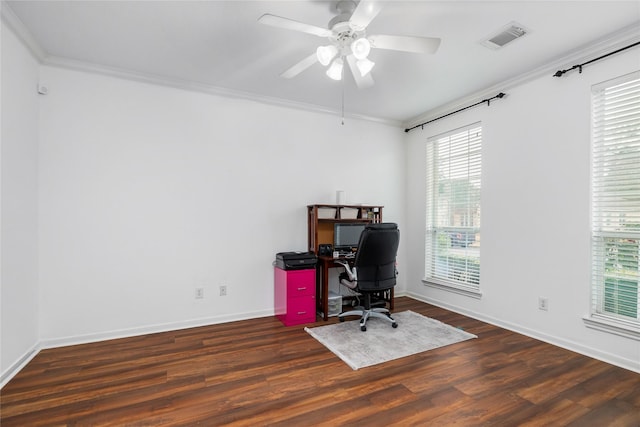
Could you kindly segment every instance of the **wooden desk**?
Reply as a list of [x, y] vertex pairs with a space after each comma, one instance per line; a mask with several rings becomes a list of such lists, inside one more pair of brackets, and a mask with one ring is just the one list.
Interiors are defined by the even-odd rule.
[[[377, 205], [348, 205], [316, 204], [307, 206], [308, 230], [308, 251], [318, 254], [320, 245], [325, 244], [333, 245], [334, 241], [334, 223], [381, 223], [383, 206]], [[330, 268], [340, 267], [331, 256], [318, 256], [318, 266], [316, 270], [316, 290], [317, 310], [322, 313], [323, 320], [328, 320], [328, 273]], [[390, 307], [393, 308], [393, 289], [389, 292], [390, 298]]]
[[[340, 264], [336, 263], [337, 260], [344, 261], [353, 262], [354, 258], [339, 258], [335, 259], [331, 256], [318, 256], [318, 268], [316, 268], [316, 289], [317, 311], [322, 313], [323, 320], [328, 321], [328, 305], [329, 283], [328, 284], [329, 269], [331, 268], [344, 267]], [[393, 288], [388, 291], [388, 294], [386, 299], [389, 303], [391, 311], [394, 307], [394, 290]]]

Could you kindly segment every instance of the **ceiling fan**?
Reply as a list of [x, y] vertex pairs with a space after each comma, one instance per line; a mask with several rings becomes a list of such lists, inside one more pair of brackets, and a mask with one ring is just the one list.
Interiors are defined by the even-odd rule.
[[367, 58], [371, 49], [383, 49], [419, 53], [435, 53], [440, 45], [440, 38], [391, 35], [367, 35], [366, 28], [382, 9], [381, 2], [370, 0], [362, 0], [358, 2], [351, 0], [340, 0], [335, 4], [338, 15], [329, 21], [327, 29], [289, 19], [271, 14], [264, 14], [257, 21], [263, 24], [306, 33], [329, 39], [329, 44], [325, 46], [319, 46], [315, 52], [294, 65], [280, 75], [285, 78], [290, 78], [294, 77], [317, 62], [328, 67], [326, 73], [330, 78], [341, 81], [343, 74], [345, 59], [359, 88], [366, 88], [375, 84], [370, 72], [375, 63]]

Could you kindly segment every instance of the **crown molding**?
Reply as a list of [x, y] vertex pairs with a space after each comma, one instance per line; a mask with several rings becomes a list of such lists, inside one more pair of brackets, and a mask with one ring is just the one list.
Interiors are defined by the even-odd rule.
[[564, 69], [617, 49], [636, 42], [640, 41], [640, 28], [636, 25], [631, 25], [609, 35], [595, 42], [568, 52], [563, 55], [552, 60], [545, 64], [526, 73], [474, 93], [428, 111], [403, 123], [403, 127], [407, 129], [459, 109], [467, 105], [492, 96], [499, 92], [508, 92], [508, 90], [521, 85], [545, 75], [552, 76], [559, 69]]
[[[297, 102], [275, 97], [270, 97], [242, 91], [234, 90], [204, 83], [184, 80], [119, 68], [112, 67], [50, 55], [41, 47], [27, 28], [4, 0], [0, 0], [0, 7], [2, 19], [23, 43], [41, 65], [49, 66], [102, 75], [133, 81], [229, 98], [247, 100], [269, 105], [292, 109], [332, 115], [341, 117], [343, 113], [339, 110], [307, 103]], [[401, 128], [402, 124], [401, 120], [393, 120], [353, 113], [344, 112], [344, 118], [370, 121]]]
[[47, 55], [23, 23], [17, 16], [5, 0], [0, 0], [0, 15], [3, 24], [7, 25], [18, 38], [38, 61], [42, 63]]
[[[342, 113], [338, 110], [307, 103], [297, 102], [275, 97], [264, 96], [248, 92], [230, 89], [204, 83], [184, 80], [119, 68], [54, 56], [48, 55], [41, 61], [42, 65], [50, 66], [95, 74], [99, 74], [143, 83], [168, 87], [229, 98], [246, 100], [281, 107], [318, 113], [341, 116]], [[396, 127], [401, 127], [402, 122], [387, 119], [345, 112], [345, 118], [355, 119], [376, 122]]]
[[[291, 101], [282, 98], [265, 96], [221, 87], [204, 83], [184, 80], [145, 73], [49, 55], [39, 44], [30, 32], [5, 1], [0, 0], [0, 9], [2, 20], [17, 36], [39, 62], [43, 65], [80, 71], [162, 86], [236, 99], [247, 100], [269, 105], [337, 116], [343, 115], [339, 110], [312, 104]], [[465, 105], [493, 95], [498, 92], [505, 92], [514, 87], [518, 86], [547, 74], [552, 75], [556, 70], [566, 68], [595, 56], [640, 40], [640, 28], [632, 24], [596, 42], [569, 52], [545, 64], [517, 77], [489, 87], [430, 110], [407, 121], [394, 120], [346, 112], [343, 117], [380, 123], [399, 128], [406, 129], [461, 108]]]

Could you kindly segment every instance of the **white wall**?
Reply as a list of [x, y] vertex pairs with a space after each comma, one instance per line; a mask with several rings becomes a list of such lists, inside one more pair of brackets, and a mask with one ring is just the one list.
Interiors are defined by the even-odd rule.
[[0, 238], [1, 242], [0, 275], [1, 325], [0, 382], [4, 382], [8, 371], [25, 361], [38, 343], [37, 226], [37, 174], [38, 96], [36, 91], [38, 80], [38, 64], [2, 21], [1, 36], [1, 58], [2, 62], [1, 85], [1, 188], [0, 193], [1, 209]]
[[[276, 252], [307, 249], [306, 204], [335, 202], [335, 190], [345, 189], [349, 203], [372, 203], [385, 205], [385, 220], [402, 223], [404, 211], [404, 132], [399, 128], [347, 118], [343, 127], [339, 117], [220, 97], [57, 68], [42, 67], [42, 81], [47, 83], [50, 93], [41, 99], [39, 167], [40, 204], [39, 219], [40, 326], [43, 343], [51, 345], [143, 331], [273, 314], [273, 262]], [[195, 300], [195, 287], [205, 288], [205, 299]], [[228, 285], [228, 297], [218, 297], [218, 286]]]
[[[589, 308], [589, 86], [639, 68], [634, 50], [588, 67], [583, 74], [556, 79], [546, 76], [507, 91], [510, 97], [451, 117], [407, 134], [391, 126], [348, 118], [343, 127], [337, 117], [51, 67], [40, 67], [13, 35], [2, 28], [2, 61], [2, 372], [25, 360], [40, 341], [48, 346], [177, 327], [273, 314], [272, 263], [276, 251], [306, 250], [306, 204], [335, 202], [335, 189], [346, 190], [349, 202], [385, 204], [384, 220], [399, 222], [401, 230], [399, 293], [408, 290], [413, 296], [616, 363], [638, 369], [639, 343], [585, 328], [581, 320]], [[424, 143], [429, 136], [481, 120], [484, 131], [482, 265], [482, 299], [475, 300], [429, 288], [422, 285], [424, 250]], [[34, 94], [38, 77], [50, 88], [47, 97]], [[550, 311], [537, 311], [537, 296], [549, 298]], [[194, 299], [195, 287], [205, 287], [205, 299]], [[220, 284], [228, 285], [228, 297], [216, 296]]]
[[[626, 52], [586, 67], [582, 74], [573, 73], [557, 79], [548, 74], [508, 90], [508, 97], [441, 120], [408, 134], [407, 228], [414, 231], [407, 247], [409, 269], [407, 281], [409, 292], [419, 298], [623, 366], [640, 371], [640, 342], [586, 328], [582, 319], [590, 311], [590, 91], [591, 85], [637, 70], [639, 66], [637, 48]], [[421, 280], [424, 276], [424, 232], [425, 204], [425, 148], [428, 137], [478, 121], [483, 124], [483, 166], [481, 264], [481, 299], [476, 299], [425, 286]], [[539, 295], [549, 299], [549, 310], [545, 312], [537, 309]]]

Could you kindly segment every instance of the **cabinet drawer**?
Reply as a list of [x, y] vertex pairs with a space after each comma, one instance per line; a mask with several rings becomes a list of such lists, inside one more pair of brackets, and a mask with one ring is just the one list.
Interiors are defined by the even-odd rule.
[[305, 295], [315, 295], [315, 285], [316, 273], [315, 269], [306, 269], [308, 270], [287, 271], [287, 293], [289, 297], [295, 297]]
[[289, 298], [286, 316], [286, 325], [292, 325], [302, 323], [314, 322], [316, 317], [316, 311], [315, 296], [300, 296], [302, 297]]

